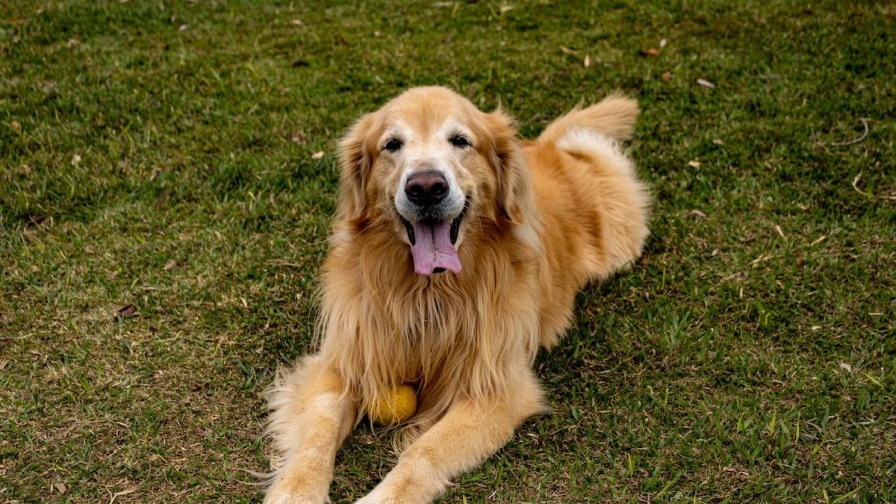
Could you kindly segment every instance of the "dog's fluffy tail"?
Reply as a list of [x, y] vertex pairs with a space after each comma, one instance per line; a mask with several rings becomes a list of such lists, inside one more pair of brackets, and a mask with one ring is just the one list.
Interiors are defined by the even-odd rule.
[[620, 141], [630, 138], [633, 133], [636, 118], [640, 111], [636, 100], [628, 98], [618, 92], [607, 97], [600, 102], [583, 109], [580, 104], [563, 116], [551, 123], [538, 138], [539, 141], [558, 143], [569, 132], [582, 129], [595, 131], [613, 139]]

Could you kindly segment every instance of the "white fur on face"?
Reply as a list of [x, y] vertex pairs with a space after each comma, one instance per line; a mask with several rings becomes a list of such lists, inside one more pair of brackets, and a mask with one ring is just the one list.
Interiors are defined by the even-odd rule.
[[[461, 180], [471, 178], [462, 162], [471, 146], [457, 147], [452, 144], [451, 139], [459, 134], [472, 143], [471, 134], [456, 121], [450, 120], [430, 132], [420, 131], [403, 124], [398, 124], [388, 129], [381, 139], [380, 146], [393, 138], [401, 142], [401, 148], [392, 153], [384, 151], [383, 155], [392, 156], [395, 168], [400, 175], [394, 188], [394, 202], [397, 210], [402, 217], [411, 222], [428, 217], [436, 217], [445, 221], [450, 221], [458, 217], [463, 210], [467, 195], [462, 187]], [[449, 189], [444, 199], [434, 208], [427, 209], [427, 214], [423, 215], [419, 206], [409, 200], [404, 190], [409, 177], [416, 173], [429, 170], [437, 171], [444, 176], [448, 183]]]

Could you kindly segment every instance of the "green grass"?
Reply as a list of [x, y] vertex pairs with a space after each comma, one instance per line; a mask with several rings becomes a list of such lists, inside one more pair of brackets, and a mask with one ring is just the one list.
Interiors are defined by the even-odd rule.
[[[580, 100], [592, 101], [617, 88], [639, 99], [644, 111], [629, 149], [657, 198], [647, 252], [633, 270], [580, 294], [576, 325], [557, 349], [536, 362], [554, 412], [529, 420], [507, 446], [451, 489], [441, 502], [896, 502], [896, 67], [896, 7], [892, 3], [789, 0], [634, 2], [376, 2], [329, 7], [324, 2], [8, 0], [0, 4], [0, 502], [258, 502], [262, 494], [247, 471], [267, 470], [262, 392], [276, 370], [309, 350], [314, 317], [313, 293], [336, 191], [335, 140], [359, 113], [374, 109], [410, 85], [450, 85], [488, 111], [503, 102], [528, 137]], [[372, 488], [392, 464], [388, 439], [361, 426], [338, 455], [333, 501], [348, 502]], [[836, 147], [863, 134], [862, 117], [870, 128], [861, 142]], [[116, 317], [127, 304], [136, 306], [137, 316]], [[668, 40], [658, 57], [641, 53]]]

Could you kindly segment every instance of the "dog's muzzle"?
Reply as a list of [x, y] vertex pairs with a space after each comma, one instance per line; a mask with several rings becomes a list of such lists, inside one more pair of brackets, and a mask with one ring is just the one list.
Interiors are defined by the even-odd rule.
[[406, 198], [414, 207], [415, 212], [419, 217], [412, 222], [399, 214], [401, 221], [407, 230], [408, 238], [412, 246], [412, 254], [416, 273], [426, 275], [448, 271], [458, 273], [462, 270], [455, 246], [464, 212], [454, 218], [444, 218], [444, 203], [450, 191], [450, 185], [443, 174], [434, 170], [426, 170], [411, 175], [406, 182], [404, 190]]

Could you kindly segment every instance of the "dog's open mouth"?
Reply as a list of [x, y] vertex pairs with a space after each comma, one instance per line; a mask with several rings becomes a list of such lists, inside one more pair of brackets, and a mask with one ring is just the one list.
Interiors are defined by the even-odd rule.
[[426, 275], [443, 272], [447, 270], [456, 273], [461, 272], [461, 264], [455, 246], [458, 237], [461, 221], [464, 215], [462, 212], [457, 218], [450, 222], [437, 219], [427, 219], [419, 220], [413, 223], [399, 216], [406, 229], [410, 243], [416, 273]]

